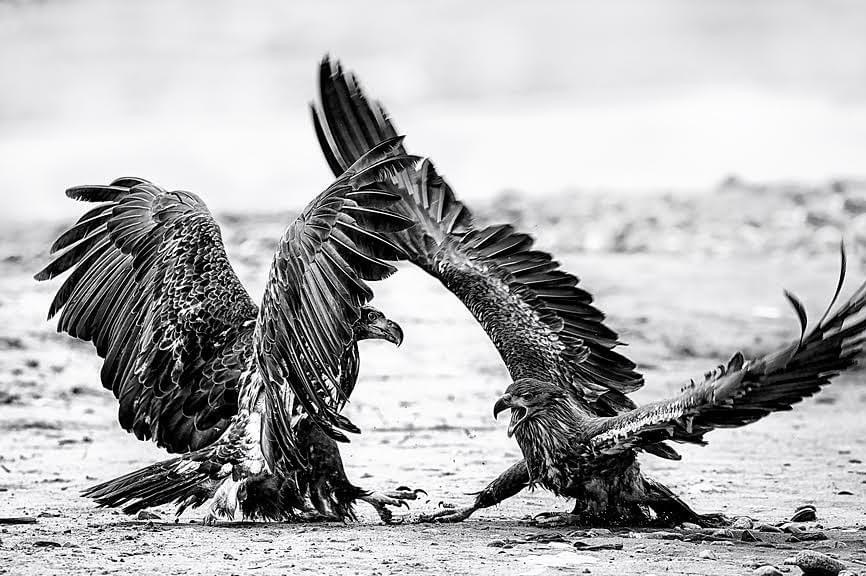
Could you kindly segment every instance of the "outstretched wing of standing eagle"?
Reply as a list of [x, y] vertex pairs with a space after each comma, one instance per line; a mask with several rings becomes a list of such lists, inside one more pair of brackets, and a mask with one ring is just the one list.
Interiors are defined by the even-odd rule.
[[[93, 343], [103, 360], [101, 382], [118, 397], [120, 425], [141, 439], [152, 439], [172, 453], [190, 453], [222, 442], [228, 448], [196, 455], [195, 463], [208, 458], [239, 458], [216, 462], [216, 468], [194, 467], [181, 460], [174, 479], [196, 480], [184, 473], [222, 473], [221, 464], [246, 465], [250, 454], [232, 451], [246, 441], [257, 447], [272, 472], [283, 457], [303, 466], [304, 456], [296, 445], [292, 421], [294, 402], [292, 388], [307, 391], [297, 399], [327, 433], [342, 438], [336, 428], [351, 429], [351, 424], [337, 413], [323, 408], [345, 400], [357, 374], [356, 339], [369, 336], [361, 310], [374, 296], [366, 282], [386, 278], [396, 270], [388, 261], [406, 257], [402, 249], [382, 235], [406, 229], [413, 222], [395, 211], [400, 195], [380, 190], [377, 182], [417, 161], [400, 150], [400, 138], [392, 138], [366, 153], [303, 210], [279, 241], [261, 307], [254, 304], [229, 263], [218, 226], [200, 197], [186, 191], [168, 191], [140, 178], [121, 178], [106, 186], [84, 186], [68, 189], [68, 197], [98, 204], [58, 238], [50, 250], [55, 257], [35, 278], [44, 281], [71, 270], [50, 306], [49, 317], [59, 314], [58, 330]], [[242, 411], [260, 415], [263, 433], [253, 436], [232, 428]], [[109, 489], [129, 489], [122, 481]], [[166, 492], [176, 495], [184, 492], [176, 487]]]
[[57, 239], [51, 248], [54, 260], [35, 276], [44, 281], [71, 270], [50, 306], [49, 319], [59, 313], [58, 330], [93, 343], [103, 362], [101, 381], [118, 398], [120, 425], [143, 440], [152, 439], [171, 452], [186, 452], [209, 444], [221, 435], [238, 409], [240, 373], [250, 366], [254, 349], [253, 336], [258, 310], [234, 272], [225, 253], [219, 228], [201, 199], [192, 193], [166, 190], [139, 178], [119, 178], [107, 186], [79, 186], [66, 191], [71, 199], [100, 203]]
[[[613, 349], [619, 344], [617, 333], [604, 323], [604, 316], [592, 303], [592, 296], [578, 285], [578, 278], [562, 269], [548, 253], [533, 248], [533, 238], [507, 225], [474, 227], [471, 214], [428, 160], [419, 169], [407, 168], [393, 178], [389, 189], [397, 191], [406, 201], [399, 206], [418, 225], [388, 237], [407, 252], [411, 261], [441, 282], [465, 304], [491, 338], [513, 378], [535, 377], [555, 382], [579, 398], [598, 415], [612, 415], [635, 407], [626, 394], [640, 388], [644, 382], [634, 363]], [[337, 175], [368, 150], [397, 133], [382, 105], [367, 98], [354, 77], [326, 57], [320, 67], [320, 102], [312, 107], [315, 131], [330, 168]], [[673, 456], [672, 450], [661, 448], [657, 451]]]

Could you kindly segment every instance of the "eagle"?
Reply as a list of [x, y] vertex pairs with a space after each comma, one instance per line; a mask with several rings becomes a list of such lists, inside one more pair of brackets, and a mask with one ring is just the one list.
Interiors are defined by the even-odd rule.
[[[681, 457], [666, 441], [703, 443], [703, 435], [713, 428], [743, 426], [815, 393], [841, 371], [852, 367], [861, 348], [864, 320], [843, 328], [844, 322], [862, 310], [866, 297], [862, 287], [847, 304], [831, 315], [830, 308], [816, 328], [807, 334], [805, 309], [794, 296], [787, 294], [801, 321], [802, 337], [798, 342], [776, 353], [747, 361], [740, 353], [669, 401], [639, 407], [627, 396], [645, 384], [634, 363], [614, 349], [622, 342], [575, 276], [563, 270], [550, 254], [533, 248], [533, 239], [508, 224], [479, 227], [428, 158], [416, 170], [413, 166], [393, 176], [390, 189], [406, 200], [398, 206], [416, 226], [385, 235], [408, 254], [408, 259], [439, 281], [464, 303], [490, 337], [508, 369], [513, 384], [495, 406], [496, 413], [510, 407], [513, 413], [509, 432], [515, 435], [524, 455], [480, 491], [471, 505], [422, 515], [421, 521], [458, 522], [470, 517], [476, 510], [497, 504], [530, 486], [539, 485], [578, 499], [573, 519], [586, 523], [696, 522], [709, 525], [724, 522], [720, 515], [698, 515], [663, 485], [641, 476], [634, 456], [639, 451], [675, 461]], [[319, 144], [335, 176], [366, 152], [398, 134], [384, 106], [366, 95], [355, 75], [327, 57], [320, 64], [320, 102], [311, 108]], [[831, 309], [841, 290], [846, 264], [843, 249], [842, 272]]]
[[[476, 226], [468, 208], [461, 201], [427, 158], [417, 167], [408, 167], [391, 176], [388, 189], [405, 200], [394, 207], [416, 226], [383, 234], [407, 254], [407, 260], [438, 280], [468, 308], [495, 346], [514, 381], [529, 378], [555, 383], [581, 399], [589, 413], [603, 418], [633, 411], [637, 406], [627, 395], [643, 386], [643, 376], [636, 371], [636, 364], [614, 349], [621, 343], [617, 333], [606, 323], [604, 314], [594, 305], [592, 295], [548, 253], [535, 248], [533, 238], [508, 224]], [[383, 104], [368, 97], [354, 74], [327, 56], [319, 66], [319, 100], [310, 107], [319, 144], [334, 175], [340, 174], [366, 153], [398, 134]], [[425, 520], [457, 521], [467, 518], [477, 509], [497, 503], [529, 486], [530, 478], [525, 460], [513, 464], [477, 495], [474, 505], [421, 517]], [[646, 447], [646, 452], [667, 459], [680, 459], [676, 451], [662, 441]], [[338, 398], [324, 398], [327, 409], [339, 410]], [[297, 389], [301, 397], [309, 391]]]
[[866, 339], [866, 317], [860, 314], [866, 304], [866, 283], [860, 286], [846, 303], [831, 312], [842, 287], [845, 274], [844, 248], [840, 278], [834, 297], [822, 319], [808, 332], [804, 306], [792, 295], [787, 295], [800, 318], [801, 338], [769, 354], [749, 359], [739, 352], [700, 379], [691, 381], [674, 397], [654, 402], [615, 416], [599, 417], [587, 408], [584, 401], [559, 383], [529, 377], [514, 380], [494, 405], [494, 416], [507, 409], [512, 413], [507, 435], [515, 438], [525, 458], [531, 485], [539, 485], [558, 495], [577, 499], [572, 513], [550, 516], [546, 522], [586, 525], [634, 525], [651, 524], [674, 525], [686, 522], [711, 525], [726, 521], [719, 515], [699, 515], [663, 485], [641, 474], [636, 454], [663, 440], [705, 445], [704, 435], [715, 429], [745, 426], [775, 412], [791, 410], [793, 404], [820, 391], [838, 375], [856, 365]]
[[[397, 136], [364, 153], [306, 207], [279, 240], [261, 305], [257, 307], [240, 282], [225, 252], [219, 226], [200, 197], [187, 191], [168, 191], [142, 178], [124, 177], [105, 185], [72, 187], [66, 193], [72, 199], [97, 203], [52, 244], [52, 261], [34, 277], [44, 281], [69, 272], [49, 308], [49, 319], [59, 314], [57, 330], [93, 343], [103, 361], [101, 383], [118, 398], [120, 426], [142, 440], [151, 440], [177, 456], [88, 489], [85, 493], [104, 506], [123, 506], [129, 514], [154, 505], [176, 503], [178, 512], [212, 501], [205, 522], [234, 517], [281, 519], [313, 512], [332, 518], [352, 517], [355, 500], [370, 502], [387, 523], [392, 507], [415, 495], [413, 490], [387, 494], [355, 487], [346, 477], [335, 441], [346, 439], [338, 429], [358, 431], [339, 413], [354, 389], [359, 369], [358, 340], [382, 339], [399, 345], [404, 337], [400, 326], [369, 305], [374, 295], [367, 282], [385, 279], [396, 270], [392, 262], [407, 258], [403, 250], [384, 236], [414, 225], [394, 207], [403, 200], [379, 185], [394, 173], [416, 164], [419, 158], [404, 154]], [[324, 406], [318, 396], [336, 397], [336, 405]]]

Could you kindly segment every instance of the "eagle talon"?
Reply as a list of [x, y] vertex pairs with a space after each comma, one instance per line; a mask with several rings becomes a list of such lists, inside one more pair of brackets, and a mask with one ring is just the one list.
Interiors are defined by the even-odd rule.
[[385, 492], [385, 495], [391, 498], [404, 501], [407, 500], [415, 500], [419, 498], [419, 494], [423, 494], [424, 496], [428, 496], [427, 492], [422, 489], [412, 489], [406, 486], [399, 486], [394, 490]]
[[530, 522], [532, 525], [544, 527], [556, 527], [580, 525], [583, 524], [580, 516], [568, 513], [548, 512], [543, 512], [533, 516]]
[[215, 526], [218, 521], [217, 517], [211, 513], [207, 513], [202, 520], [202, 526]]
[[387, 506], [401, 507], [405, 506], [407, 510], [410, 509], [409, 504], [401, 496], [393, 497], [392, 495], [373, 492], [360, 499], [371, 505], [379, 515], [382, 521], [386, 524], [398, 524], [403, 522], [402, 517], [398, 523], [394, 521], [393, 512]]
[[[454, 523], [461, 522], [469, 518], [478, 508], [471, 506], [463, 508], [456, 508], [452, 505], [441, 510], [428, 514], [421, 515], [418, 522], [425, 523]], [[440, 501], [440, 505], [444, 504]]]

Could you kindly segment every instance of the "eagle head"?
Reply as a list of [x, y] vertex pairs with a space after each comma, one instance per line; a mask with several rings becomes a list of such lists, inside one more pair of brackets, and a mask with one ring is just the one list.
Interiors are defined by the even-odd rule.
[[369, 306], [362, 306], [360, 310], [360, 316], [354, 327], [354, 331], [356, 340], [369, 339], [382, 339], [393, 343], [399, 347], [403, 340], [403, 332], [399, 324], [387, 318], [381, 311]]
[[507, 409], [511, 409], [511, 420], [508, 430], [509, 438], [526, 423], [531, 421], [547, 411], [547, 409], [559, 405], [565, 396], [561, 388], [551, 383], [531, 378], [523, 378], [515, 381], [509, 385], [505, 392], [496, 402], [494, 406], [494, 419], [501, 412]]

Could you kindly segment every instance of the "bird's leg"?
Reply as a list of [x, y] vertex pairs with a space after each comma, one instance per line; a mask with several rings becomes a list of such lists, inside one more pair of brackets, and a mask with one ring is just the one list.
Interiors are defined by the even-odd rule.
[[430, 514], [423, 515], [418, 519], [422, 522], [460, 522], [467, 519], [477, 510], [495, 505], [515, 495], [528, 485], [530, 480], [524, 459], [507, 469], [480, 492], [476, 496], [475, 502], [471, 506], [460, 508], [449, 508]]
[[244, 484], [247, 478], [267, 471], [261, 444], [262, 430], [262, 420], [261, 413], [255, 410], [251, 412], [244, 410], [238, 417], [239, 430], [237, 436], [237, 443], [226, 446], [225, 451], [233, 451], [235, 460], [240, 462], [230, 468], [232, 474], [220, 486], [214, 496], [208, 514], [203, 518], [203, 523], [207, 525], [214, 525], [218, 518], [227, 518], [233, 520], [244, 515], [241, 509], [243, 502], [246, 498], [246, 490]]
[[241, 466], [236, 471], [236, 475], [251, 476], [259, 474], [263, 472], [269, 472], [264, 456], [263, 448], [261, 442], [263, 434], [263, 423], [261, 411], [254, 410], [249, 413], [249, 415], [245, 425], [242, 446], [242, 459]]
[[358, 498], [366, 502], [372, 506], [379, 515], [382, 521], [386, 524], [394, 524], [393, 513], [387, 506], [393, 506], [398, 507], [405, 506], [408, 510], [409, 506], [404, 499], [395, 498], [379, 492], [366, 492]]
[[231, 478], [227, 478], [219, 487], [211, 502], [208, 512], [203, 519], [203, 524], [210, 526], [215, 525], [218, 519], [223, 518], [234, 520], [239, 505], [238, 496], [238, 490], [241, 484]]
[[574, 509], [569, 513], [551, 512], [541, 513], [532, 517], [532, 525], [544, 527], [559, 527], [570, 526], [585, 527], [630, 526], [644, 526], [651, 522], [650, 517], [639, 503], [626, 500], [615, 495], [609, 499], [580, 498], [576, 501]]
[[[422, 489], [411, 489], [405, 486], [400, 486], [394, 490], [381, 492], [363, 490], [361, 495], [358, 499], [365, 501], [375, 508], [381, 519], [386, 524], [395, 524], [393, 513], [387, 506], [393, 506], [409, 508], [407, 500], [417, 500], [420, 494], [427, 496], [427, 492]], [[402, 523], [402, 518], [400, 521], [396, 523]]]
[[645, 510], [646, 505], [647, 485], [640, 473], [639, 467], [633, 460], [623, 462], [624, 466], [614, 466], [599, 473], [592, 474], [587, 477], [574, 477], [569, 484], [565, 494], [576, 499], [575, 506], [571, 513], [540, 514], [533, 518], [535, 524], [545, 526], [563, 526], [602, 527], [616, 525], [626, 525], [633, 526], [646, 525], [651, 519]]

